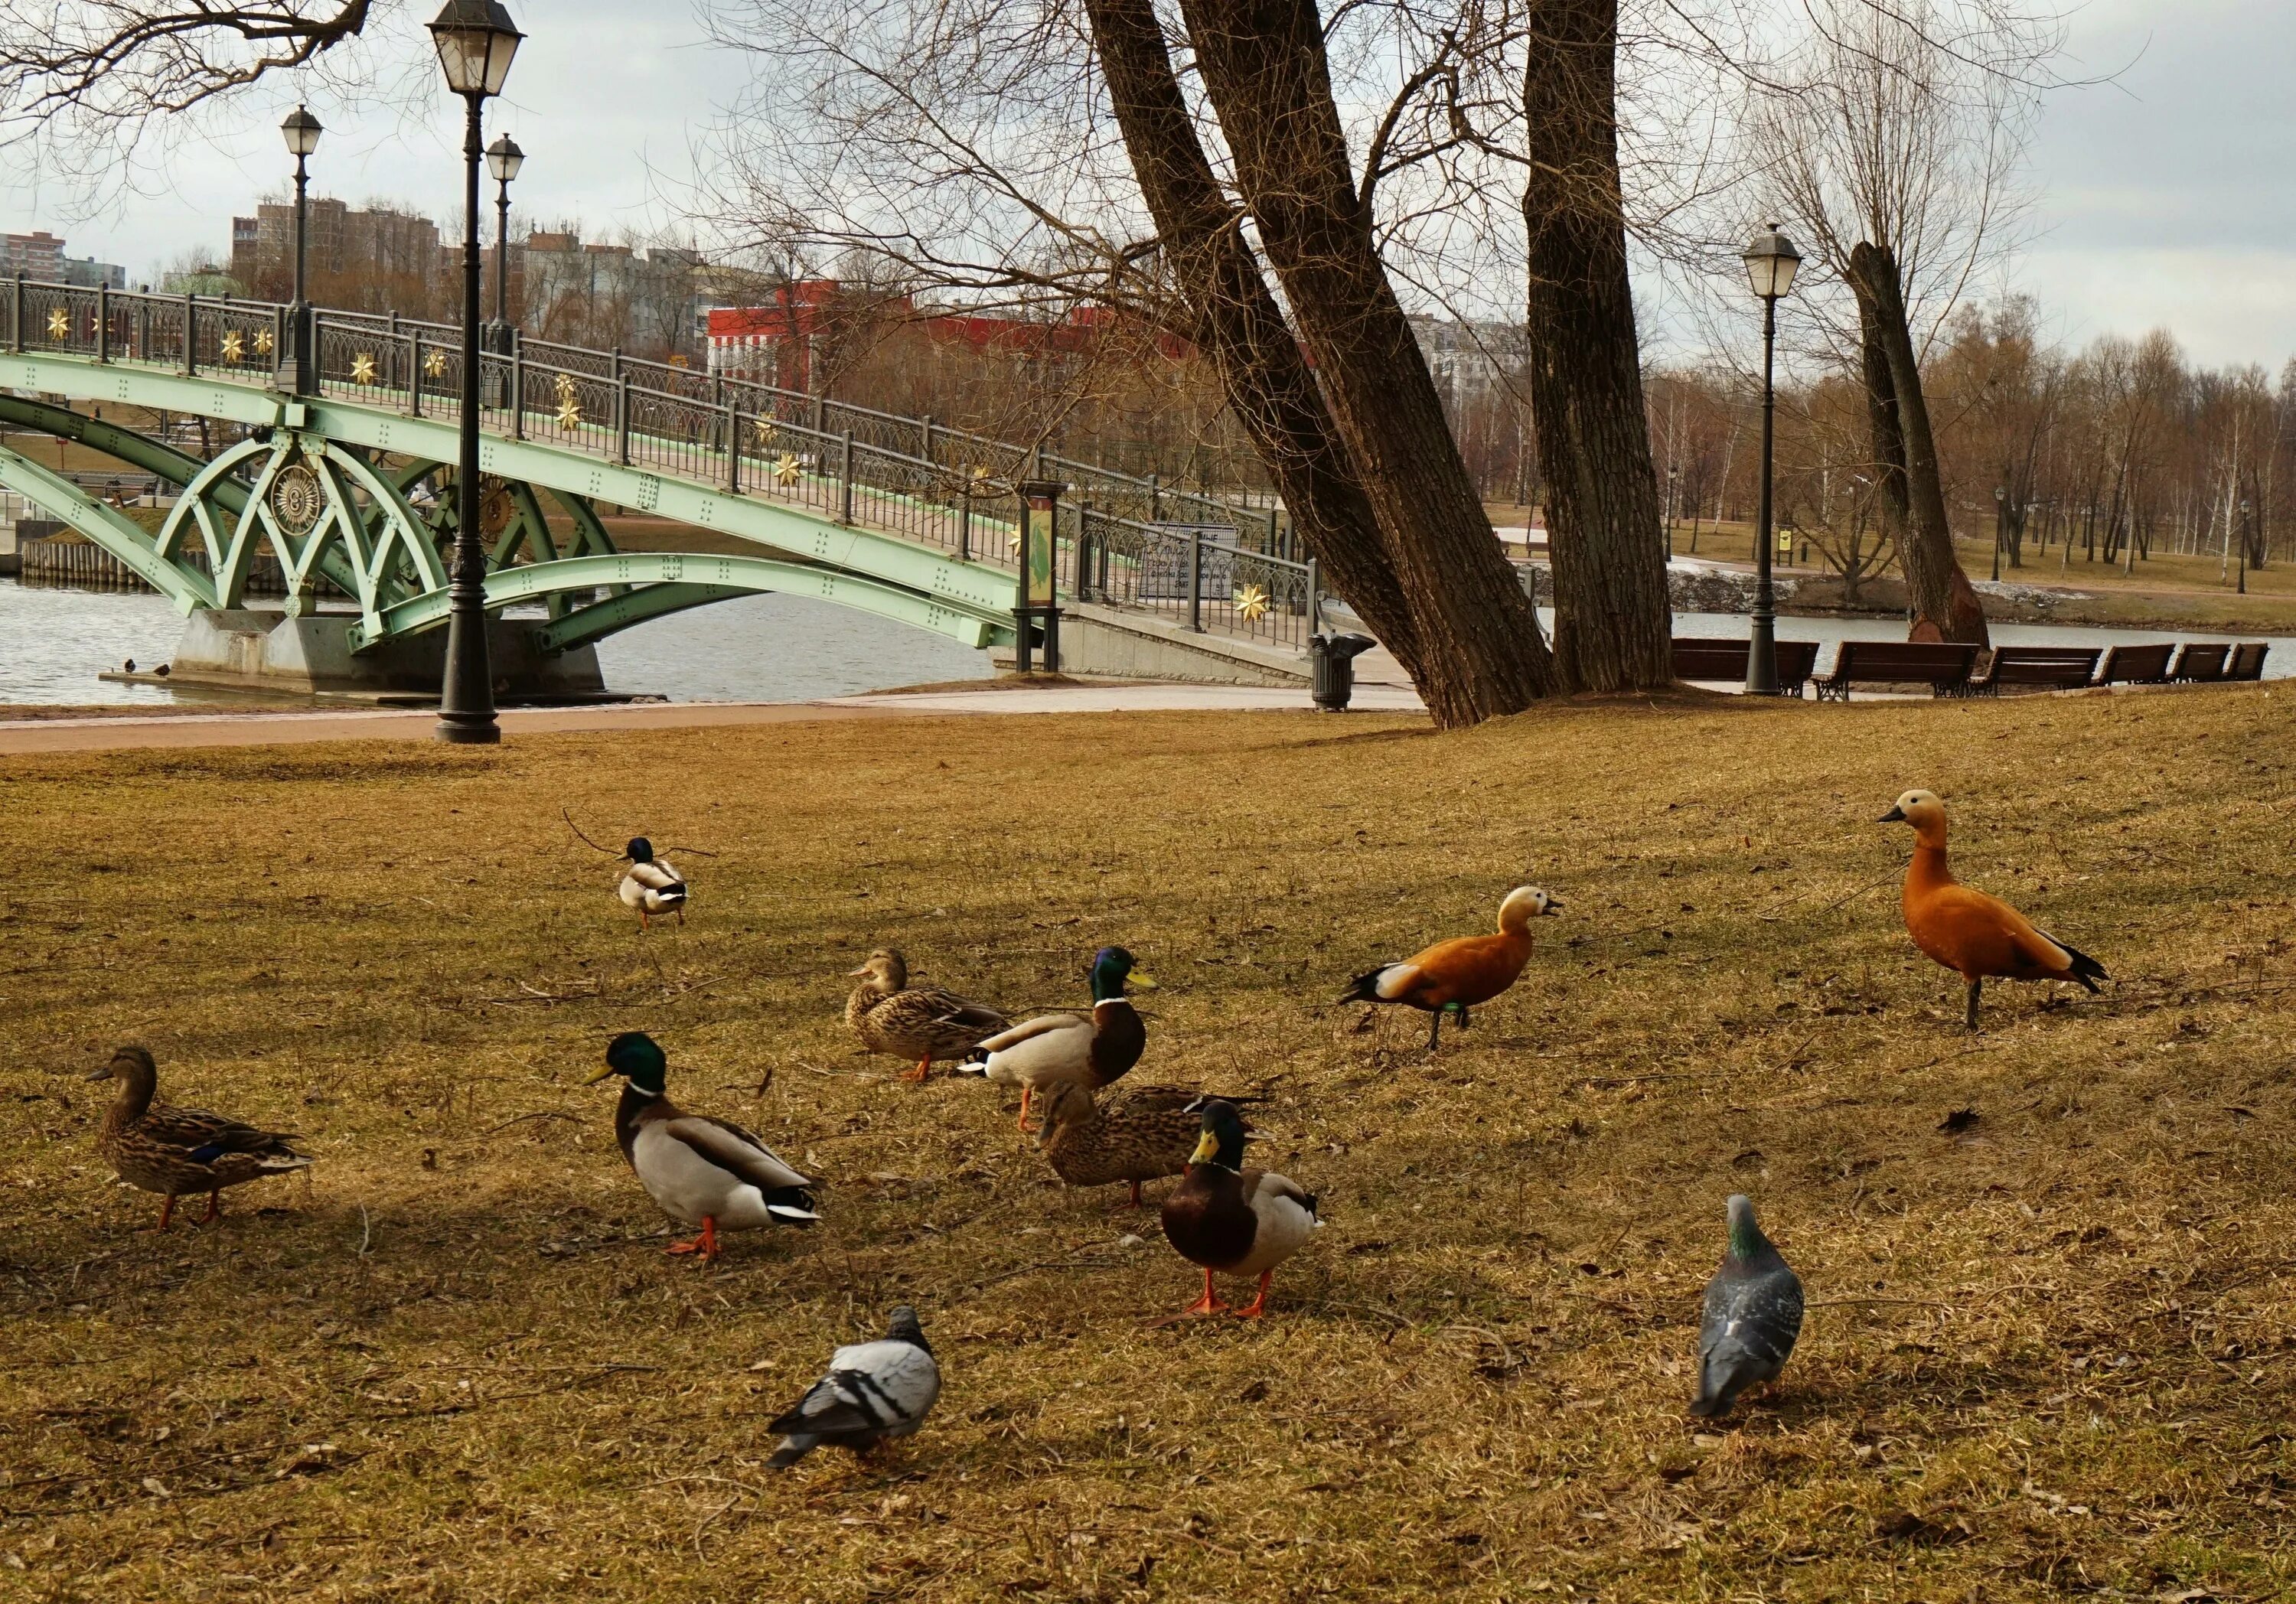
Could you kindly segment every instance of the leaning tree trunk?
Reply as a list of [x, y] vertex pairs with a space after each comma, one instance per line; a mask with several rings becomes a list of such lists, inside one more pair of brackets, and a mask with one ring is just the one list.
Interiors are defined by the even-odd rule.
[[1898, 265], [1888, 249], [1862, 241], [1851, 252], [1849, 275], [1860, 304], [1862, 321], [1870, 305], [1874, 337], [1886, 363], [1902, 446], [1908, 520], [1900, 540], [1900, 557], [1918, 633], [1927, 624], [1946, 641], [1987, 646], [1990, 641], [1981, 605], [1955, 552], [1923, 390], [1905, 311]]
[[1554, 651], [1560, 678], [1578, 689], [1611, 691], [1666, 684], [1671, 678], [1671, 609], [1627, 256], [1616, 140], [1617, 0], [1533, 0], [1525, 26], [1544, 45], [1531, 53], [1524, 85], [1529, 172], [1522, 196], [1529, 266], [1527, 312], [1529, 401], [1547, 487], [1546, 519], [1556, 609]]
[[1283, 289], [1348, 455], [1376, 514], [1425, 651], [1427, 672], [1418, 685], [1438, 723], [1451, 727], [1521, 709], [1555, 688], [1554, 666], [1532, 606], [1500, 547], [1455, 442], [1415, 337], [1389, 281], [1355, 184], [1315, 0], [1184, 0], [1182, 8], [1205, 85], [1234, 166], [1237, 184]]
[[1174, 72], [1152, 0], [1086, 0], [1095, 48], [1128, 152], [1185, 308], [1179, 330], [1210, 354], [1226, 400], [1242, 421], [1323, 575], [1417, 683], [1427, 672], [1419, 635], [1368, 499], [1333, 434], [1327, 408], [1207, 157]]

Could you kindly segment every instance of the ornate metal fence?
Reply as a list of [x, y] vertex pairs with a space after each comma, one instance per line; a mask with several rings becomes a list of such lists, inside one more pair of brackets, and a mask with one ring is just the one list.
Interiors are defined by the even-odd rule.
[[[1319, 626], [1322, 598], [1316, 564], [1283, 555], [1277, 512], [1163, 487], [1156, 477], [1122, 474], [1031, 445], [996, 440], [937, 422], [696, 370], [528, 338], [513, 331], [508, 350], [482, 353], [480, 385], [484, 428], [859, 523], [1017, 574], [1021, 483], [1038, 479], [1064, 483], [1056, 537], [1056, 584], [1068, 598], [1160, 613], [1192, 629], [1214, 629], [1296, 648]], [[158, 295], [35, 283], [17, 276], [2, 289], [7, 349], [72, 353], [102, 363], [138, 363], [283, 389], [291, 386], [292, 319], [286, 306], [224, 298]], [[324, 310], [312, 315], [318, 393], [435, 418], [458, 415], [463, 379], [461, 328], [384, 315]]]

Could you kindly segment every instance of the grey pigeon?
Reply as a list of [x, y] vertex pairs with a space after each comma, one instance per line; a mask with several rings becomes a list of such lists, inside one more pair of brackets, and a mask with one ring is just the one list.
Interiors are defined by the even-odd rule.
[[788, 1469], [824, 1442], [861, 1453], [884, 1440], [916, 1432], [941, 1390], [939, 1369], [912, 1306], [903, 1305], [892, 1311], [884, 1339], [838, 1347], [832, 1355], [828, 1371], [795, 1406], [771, 1422], [768, 1430], [789, 1434], [767, 1462], [769, 1468]]
[[1750, 1198], [1734, 1194], [1727, 1202], [1729, 1243], [1721, 1265], [1706, 1287], [1701, 1344], [1700, 1388], [1689, 1412], [1709, 1418], [1726, 1413], [1743, 1389], [1777, 1378], [1795, 1346], [1805, 1313], [1802, 1283], [1758, 1225]]

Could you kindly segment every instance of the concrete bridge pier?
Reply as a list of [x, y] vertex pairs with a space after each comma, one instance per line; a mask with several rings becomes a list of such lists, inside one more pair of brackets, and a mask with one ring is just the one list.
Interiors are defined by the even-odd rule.
[[[350, 650], [350, 632], [359, 620], [352, 614], [324, 613], [292, 616], [275, 610], [236, 609], [196, 611], [188, 618], [164, 683], [255, 692], [375, 698], [389, 700], [436, 699], [441, 687], [447, 633], [443, 628], [384, 640], [359, 653]], [[542, 620], [490, 618], [489, 648], [497, 698], [506, 701], [559, 702], [620, 700], [606, 691], [594, 646], [582, 645], [549, 654], [541, 650], [537, 640]]]

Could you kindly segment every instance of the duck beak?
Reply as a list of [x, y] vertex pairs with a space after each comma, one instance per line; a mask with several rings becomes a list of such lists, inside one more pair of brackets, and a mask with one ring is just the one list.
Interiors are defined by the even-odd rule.
[[1543, 912], [1546, 916], [1558, 916], [1565, 904], [1558, 898], [1550, 896]]
[[1901, 806], [1893, 806], [1889, 812], [1881, 816], [1878, 822], [1906, 822], [1906, 817]]
[[1158, 990], [1158, 984], [1152, 976], [1142, 970], [1135, 969], [1127, 977], [1128, 983], [1132, 986], [1145, 990]]
[[586, 1086], [594, 1084], [610, 1077], [617, 1072], [611, 1064], [602, 1068], [583, 1081], [582, 1084]]
[[865, 966], [846, 972], [848, 978], [870, 978], [874, 971]]
[[113, 1077], [113, 1068], [108, 1064], [85, 1076], [84, 1079], [90, 1082], [99, 1082], [108, 1080]]
[[1201, 1135], [1200, 1140], [1191, 1157], [1190, 1164], [1201, 1164], [1209, 1161], [1217, 1157], [1218, 1150], [1218, 1142], [1212, 1133], [1207, 1131]]

